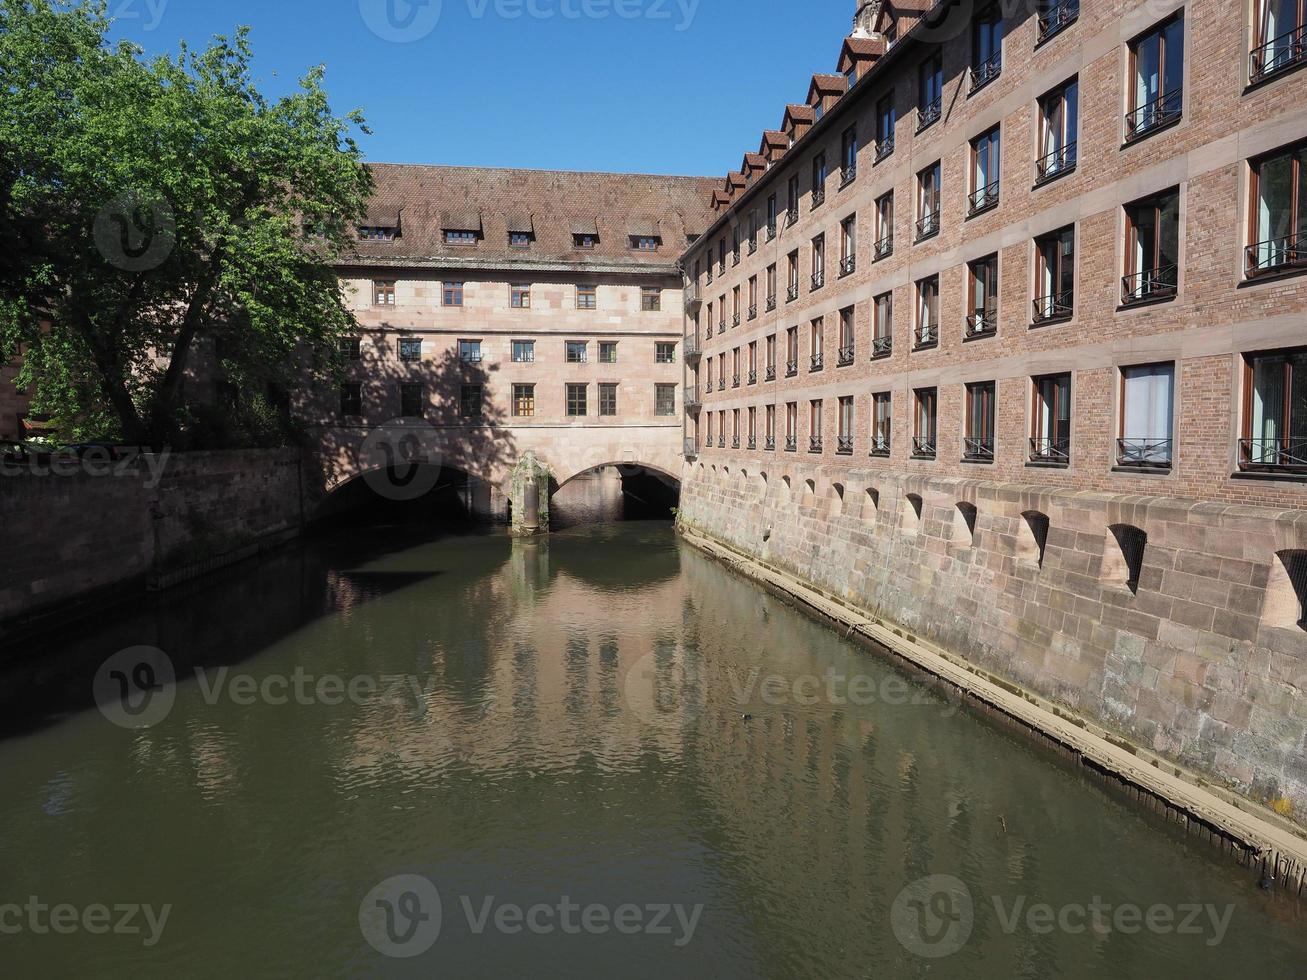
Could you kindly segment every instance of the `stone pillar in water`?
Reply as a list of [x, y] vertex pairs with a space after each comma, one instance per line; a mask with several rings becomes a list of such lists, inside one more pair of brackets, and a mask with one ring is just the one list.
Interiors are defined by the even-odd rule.
[[513, 468], [510, 483], [510, 497], [512, 516], [510, 533], [516, 536], [529, 536], [547, 533], [549, 529], [549, 490], [551, 475], [547, 467], [540, 463], [533, 453], [527, 452]]

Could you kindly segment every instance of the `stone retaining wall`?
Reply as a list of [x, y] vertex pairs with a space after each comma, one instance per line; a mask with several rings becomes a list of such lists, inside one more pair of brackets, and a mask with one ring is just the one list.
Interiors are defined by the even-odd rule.
[[1122, 496], [955, 479], [798, 467], [771, 474], [698, 464], [687, 468], [680, 511], [681, 522], [928, 640], [1001, 678], [1052, 699], [1126, 739], [1185, 765], [1307, 826], [1307, 632], [1304, 628], [1302, 560], [1307, 560], [1307, 514], [1157, 497]]

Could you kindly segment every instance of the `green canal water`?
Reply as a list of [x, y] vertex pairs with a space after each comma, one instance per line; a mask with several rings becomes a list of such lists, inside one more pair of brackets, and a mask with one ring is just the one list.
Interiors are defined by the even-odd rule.
[[1028, 742], [975, 716], [679, 542], [668, 524], [631, 523], [571, 530], [534, 543], [494, 535], [416, 536], [411, 529], [349, 529], [8, 655], [0, 672], [4, 725], [0, 746], [0, 977], [239, 977], [952, 978], [1087, 978], [1304, 977], [1307, 949], [1301, 907]]

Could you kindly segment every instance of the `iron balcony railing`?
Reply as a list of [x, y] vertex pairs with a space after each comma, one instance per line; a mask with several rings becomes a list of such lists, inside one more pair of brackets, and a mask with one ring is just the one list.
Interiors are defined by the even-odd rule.
[[840, 276], [844, 277], [856, 272], [856, 257], [853, 253], [842, 259], [840, 263]]
[[692, 438], [687, 437], [683, 441], [683, 455], [687, 458], [695, 458], [698, 454], [698, 447], [696, 441]]
[[990, 57], [974, 67], [970, 71], [970, 87], [969, 94], [974, 94], [999, 76], [1002, 68], [1001, 50], [993, 53]]
[[688, 287], [685, 293], [685, 310], [687, 314], [693, 315], [702, 304], [702, 300], [699, 287], [697, 282]]
[[996, 180], [970, 194], [968, 200], [968, 216], [974, 216], [997, 206], [999, 199], [999, 181]]
[[697, 410], [701, 405], [701, 400], [699, 390], [697, 386], [690, 386], [685, 388], [683, 397], [684, 405], [687, 410]]
[[963, 457], [965, 461], [993, 462], [995, 458], [994, 442], [992, 438], [983, 438], [965, 437], [963, 441]]
[[1179, 120], [1183, 111], [1182, 88], [1176, 88], [1141, 106], [1125, 116], [1126, 142], [1138, 139], [1157, 129]]
[[1245, 251], [1245, 272], [1248, 277], [1297, 266], [1307, 266], [1307, 248], [1300, 247], [1298, 235], [1292, 235], [1287, 237], [1263, 241], [1247, 247]]
[[756, 238], [749, 238], [747, 245], [748, 254], [752, 255], [756, 253], [758, 245], [757, 244]]
[[705, 273], [706, 284], [710, 285], [713, 281], [713, 275], [711, 262], [709, 262], [708, 266]]
[[777, 306], [777, 297], [774, 293], [766, 296], [766, 311], [770, 312], [775, 310]]
[[823, 204], [825, 199], [825, 191], [821, 188], [815, 188], [812, 193], [812, 199], [810, 207], [810, 210], [814, 210]]
[[790, 285], [787, 290], [787, 302], [792, 302], [798, 299], [800, 290], [797, 282]]
[[893, 342], [892, 334], [873, 338], [871, 355], [873, 359], [877, 359], [890, 356], [892, 354]]
[[775, 365], [768, 365], [765, 370], [764, 380], [768, 382], [775, 381], [776, 377], [776, 369]]
[[741, 261], [741, 252], [738, 247], [733, 250], [732, 259], [732, 266], [738, 266]]
[[725, 332], [726, 328], [726, 323], [724, 319], [721, 319], [718, 324], [718, 333], [719, 335]]
[[787, 436], [785, 446], [785, 451], [790, 452], [797, 452], [797, 436]]
[[1077, 19], [1080, 5], [1079, 0], [1043, 0], [1038, 16], [1037, 33], [1037, 43], [1043, 43], [1062, 31]]
[[891, 454], [891, 440], [886, 436], [878, 434], [873, 434], [869, 455], [877, 457], [889, 457]]
[[776, 443], [774, 436], [768, 436], [764, 442], [764, 449], [767, 451], [775, 451]]
[[824, 270], [813, 273], [811, 277], [811, 289], [816, 290], [822, 288], [824, 285]]
[[724, 258], [719, 260], [718, 273], [719, 276], [724, 276], [726, 272], [726, 263]]
[[913, 458], [928, 458], [932, 459], [936, 457], [936, 448], [934, 438], [926, 437], [914, 436], [913, 441]]
[[733, 375], [732, 384], [732, 388], [739, 388], [741, 384], [741, 375], [737, 373]]
[[798, 358], [787, 360], [786, 371], [786, 377], [792, 377], [798, 374]]
[[977, 310], [966, 317], [966, 337], [970, 339], [993, 335], [997, 330], [997, 310]]
[[1299, 473], [1307, 472], [1307, 439], [1301, 437], [1279, 438], [1240, 439], [1240, 469], [1258, 471], [1275, 471]]
[[940, 119], [942, 112], [942, 97], [937, 97], [933, 101], [919, 109], [916, 132], [920, 133]]
[[686, 361], [692, 361], [700, 358], [702, 354], [702, 349], [699, 341], [697, 337], [687, 337], [684, 343], [683, 350], [683, 356]]
[[1029, 441], [1030, 452], [1029, 461], [1037, 463], [1052, 463], [1064, 465], [1069, 464], [1069, 456], [1070, 442], [1069, 437], [1058, 438], [1032, 437]]
[[750, 436], [747, 441], [747, 450], [756, 450], [757, 446], [757, 441], [755, 436]]
[[720, 377], [717, 384], [718, 391], [725, 391], [725, 377]]
[[733, 436], [731, 442], [731, 449], [740, 449], [740, 436]]
[[889, 135], [880, 139], [876, 142], [875, 153], [875, 162], [878, 163], [890, 156], [894, 151], [895, 141], [893, 136]]
[[797, 224], [799, 219], [799, 209], [797, 204], [788, 208], [786, 212], [786, 221], [787, 227], [789, 227]]
[[1148, 270], [1122, 278], [1122, 304], [1126, 305], [1156, 299], [1173, 297], [1177, 294], [1178, 268], [1174, 264], [1157, 269]]
[[1171, 439], [1128, 438], [1118, 438], [1117, 443], [1117, 464], [1121, 466], [1170, 466], [1172, 462], [1172, 449], [1173, 443]]
[[718, 448], [725, 448], [726, 443], [724, 434], [723, 436], [719, 436], [717, 444]]
[[1033, 323], [1043, 323], [1058, 320], [1068, 319], [1073, 315], [1074, 307], [1074, 296], [1073, 291], [1069, 290], [1064, 292], [1038, 297], [1033, 302]]
[[732, 320], [732, 327], [739, 327], [741, 323], [741, 315], [738, 313], [734, 313]]
[[824, 365], [824, 361], [823, 354], [819, 352], [817, 353], [813, 353], [810, 358], [810, 372], [814, 372], [822, 370]]
[[1307, 24], [1304, 24], [1253, 49], [1250, 55], [1249, 68], [1249, 76], [1250, 84], [1259, 82], [1307, 61]]
[[836, 452], [840, 455], [852, 455], [853, 451], [853, 440], [852, 436], [842, 436], [837, 436], [837, 447]]
[[775, 239], [777, 234], [777, 225], [774, 223], [769, 223], [766, 227], [766, 234], [769, 242]]
[[758, 307], [755, 302], [748, 307], [748, 319], [751, 320], [756, 319], [758, 315]]
[[848, 346], [841, 346], [838, 351], [837, 367], [849, 366], [853, 363], [855, 354], [855, 348], [852, 344]]
[[941, 212], [937, 209], [926, 213], [916, 222], [916, 241], [920, 242], [938, 233], [940, 229], [939, 217]]
[[841, 187], [844, 187], [852, 183], [857, 178], [857, 167], [856, 163], [847, 163], [841, 169]]
[[757, 372], [755, 368], [748, 371], [746, 380], [748, 385], [755, 385], [757, 382]]
[[810, 439], [809, 453], [821, 453], [823, 450], [823, 441], [821, 436], [812, 436]]
[[919, 326], [914, 332], [914, 351], [937, 346], [939, 341], [939, 330], [938, 323], [927, 323]]
[[1036, 161], [1036, 183], [1042, 183], [1074, 170], [1077, 162], [1077, 141], [1071, 141], [1047, 153]]
[[874, 260], [878, 261], [888, 257], [893, 254], [893, 238], [892, 232], [876, 242], [873, 247], [873, 254]]

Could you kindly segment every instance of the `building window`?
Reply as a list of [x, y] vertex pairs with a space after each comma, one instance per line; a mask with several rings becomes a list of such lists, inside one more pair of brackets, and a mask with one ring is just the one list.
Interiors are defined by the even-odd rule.
[[810, 400], [810, 442], [809, 451], [813, 453], [820, 453], [823, 449], [823, 434], [822, 425], [823, 403], [821, 399]]
[[378, 306], [394, 306], [396, 302], [396, 280], [382, 280], [378, 279], [373, 281], [373, 305]]
[[340, 416], [345, 417], [362, 417], [361, 383], [343, 383], [340, 388]]
[[576, 288], [576, 305], [577, 309], [586, 310], [593, 310], [597, 308], [597, 287], [593, 285], [578, 285]]
[[566, 396], [567, 416], [572, 417], [584, 417], [587, 413], [587, 384], [566, 384]]
[[776, 194], [771, 194], [767, 200], [767, 225], [766, 227], [768, 240], [773, 239], [777, 233], [778, 215], [778, 200]]
[[1283, 351], [1251, 354], [1245, 356], [1243, 437], [1240, 442], [1240, 469], [1302, 473], [1307, 472], [1307, 346]]
[[675, 416], [675, 392], [676, 386], [672, 384], [656, 384], [655, 389], [655, 415], [660, 416]]
[[765, 380], [770, 381], [774, 381], [776, 377], [777, 353], [777, 339], [775, 334], [766, 336], [765, 353]]
[[573, 240], [574, 248], [585, 250], [592, 250], [596, 247], [598, 240], [597, 234], [589, 233], [579, 233], [573, 235]]
[[1043, 96], [1039, 101], [1040, 125], [1040, 143], [1039, 156], [1036, 163], [1036, 182], [1041, 183], [1074, 170], [1077, 160], [1078, 106], [1078, 79], [1073, 79]]
[[894, 198], [893, 191], [889, 191], [877, 199], [875, 203], [876, 225], [876, 241], [874, 245], [874, 260], [878, 261], [891, 255], [893, 251], [894, 219]]
[[842, 168], [842, 186], [846, 186], [856, 178], [857, 168], [858, 140], [856, 126], [851, 126], [845, 130], [842, 136], [842, 150], [841, 154]]
[[919, 350], [938, 346], [939, 336], [938, 306], [939, 292], [939, 283], [938, 274], [916, 281], [917, 299], [917, 319], [915, 327], [913, 350]]
[[971, 462], [993, 462], [995, 457], [995, 393], [995, 381], [970, 383], [966, 387], [966, 415], [964, 435], [964, 460]]
[[758, 279], [756, 275], [750, 277], [748, 281], [748, 297], [749, 301], [748, 314], [748, 319], [752, 320], [756, 318], [758, 314]]
[[1307, 62], [1307, 7], [1302, 0], [1256, 0], [1253, 30], [1254, 47], [1250, 55], [1249, 78], [1252, 84]]
[[660, 364], [672, 364], [676, 362], [676, 344], [673, 342], [656, 342], [655, 349], [655, 363]]
[[462, 363], [479, 363], [483, 360], [480, 340], [459, 340], [459, 358]]
[[840, 272], [841, 277], [849, 275], [856, 271], [857, 229], [856, 215], [850, 215], [841, 222], [841, 249]]
[[471, 230], [445, 230], [445, 240], [446, 244], [464, 246], [475, 245], [479, 237], [478, 232]]
[[935, 459], [937, 452], [937, 389], [933, 387], [914, 390], [915, 411], [914, 421], [913, 458], [920, 459]]
[[1245, 250], [1245, 273], [1250, 277], [1269, 272], [1307, 267], [1307, 190], [1304, 186], [1304, 164], [1307, 160], [1307, 142], [1291, 148], [1277, 151], [1253, 162], [1251, 168], [1251, 242]]
[[1125, 274], [1123, 278], [1122, 303], [1127, 304], [1150, 300], [1172, 298], [1177, 294], [1179, 234], [1179, 190], [1174, 189], [1153, 198], [1127, 206], [1125, 210], [1126, 226]]
[[465, 384], [461, 386], [460, 411], [461, 416], [465, 418], [481, 418], [482, 411], [483, 386], [478, 384]]
[[652, 252], [657, 251], [661, 244], [661, 238], [656, 236], [632, 236], [631, 240], [632, 246], [635, 250]]
[[970, 70], [970, 93], [974, 93], [998, 77], [1001, 72], [1002, 62], [1003, 20], [997, 5], [981, 12], [973, 23], [972, 42], [972, 66]]
[[513, 363], [534, 363], [535, 359], [535, 342], [528, 340], [513, 340], [511, 347], [511, 354]]
[[776, 308], [777, 298], [777, 268], [775, 262], [767, 267], [766, 274], [767, 291], [766, 304], [766, 308], [769, 312]]
[[797, 223], [799, 214], [800, 181], [797, 173], [791, 175], [787, 182], [787, 224], [792, 225]]
[[820, 371], [824, 365], [824, 319], [819, 317], [812, 320], [810, 324], [810, 371]]
[[1074, 312], [1075, 234], [1074, 227], [1068, 227], [1035, 239], [1035, 273], [1036, 277], [1033, 322], [1037, 324], [1070, 318]]
[[824, 202], [826, 183], [828, 176], [828, 166], [825, 152], [818, 152], [814, 158], [812, 164], [812, 200], [811, 207], [815, 209]]
[[991, 336], [996, 333], [998, 324], [998, 258], [997, 253], [968, 263], [969, 297], [969, 310], [966, 320], [966, 338], [970, 339]]
[[982, 213], [996, 206], [999, 202], [1000, 176], [1000, 128], [996, 126], [971, 141], [971, 190], [968, 202], [968, 217]]
[[421, 360], [422, 356], [422, 340], [419, 338], [400, 338], [398, 341], [398, 353], [399, 357], [402, 362], [416, 362]]
[[661, 311], [661, 289], [657, 287], [641, 287], [641, 310], [647, 312]]
[[423, 406], [424, 402], [423, 393], [423, 386], [419, 383], [400, 383], [400, 417], [422, 417], [424, 413]]
[[811, 244], [811, 260], [812, 264], [811, 279], [811, 288], [815, 290], [824, 287], [825, 257], [825, 234], [814, 237]]
[[881, 98], [877, 104], [876, 152], [875, 157], [877, 163], [892, 154], [894, 149], [896, 120], [896, 111], [892, 91]]
[[509, 233], [509, 243], [511, 248], [529, 248], [532, 244], [534, 240], [534, 234], [530, 232], [518, 232], [514, 231]]
[[587, 342], [583, 341], [567, 341], [565, 346], [566, 360], [567, 363], [586, 363], [588, 359], [588, 349]]
[[733, 381], [732, 388], [739, 388], [741, 381], [741, 348], [735, 347], [732, 351]]
[[1080, 0], [1037, 0], [1037, 44], [1041, 44], [1050, 39], [1072, 24], [1078, 17]]
[[353, 361], [361, 360], [361, 355], [360, 338], [354, 337], [352, 338], [343, 338], [340, 342], [340, 352], [343, 359]]
[[941, 165], [939, 161], [919, 172], [917, 177], [918, 195], [918, 218], [916, 226], [916, 241], [920, 242], [938, 233], [940, 229]]
[[446, 307], [459, 307], [463, 306], [464, 283], [445, 281], [442, 287], [442, 305]]
[[756, 407], [750, 406], [748, 409], [748, 448], [751, 450], [756, 449], [757, 443], [757, 422]]
[[855, 353], [855, 336], [856, 332], [855, 323], [855, 307], [851, 306], [840, 310], [840, 335], [837, 366], [847, 366], [853, 364]]
[[765, 449], [769, 451], [774, 451], [776, 443], [776, 407], [774, 404], [765, 406]]
[[733, 326], [739, 326], [741, 322], [741, 286], [736, 286], [733, 290]]
[[873, 301], [873, 324], [872, 357], [876, 359], [890, 356], [892, 352], [893, 326], [893, 292], [886, 292], [876, 296]]
[[1148, 365], [1121, 368], [1121, 401], [1117, 461], [1119, 466], [1147, 466], [1170, 467], [1172, 463], [1173, 431], [1174, 363]]
[[618, 360], [618, 346], [617, 342], [611, 341], [601, 341], [599, 344], [599, 362], [605, 364], [615, 364]]
[[530, 308], [530, 284], [510, 284], [510, 307], [514, 309], [526, 309]]
[[786, 451], [793, 452], [797, 450], [797, 432], [798, 406], [797, 402], [789, 402], [786, 406]]
[[798, 326], [787, 327], [786, 337], [787, 343], [787, 355], [786, 376], [790, 377], [797, 374], [798, 366]]
[[612, 417], [617, 415], [617, 391], [618, 387], [616, 383], [599, 383], [599, 416], [604, 417]]
[[[395, 241], [398, 231], [397, 227], [367, 226], [358, 226], [357, 233], [360, 241], [383, 242], [391, 242]], [[306, 225], [306, 231], [319, 239], [325, 235], [326, 227], [324, 223], [323, 225]]]
[[514, 384], [512, 388], [513, 396], [513, 416], [518, 417], [535, 417], [535, 384], [524, 383], [526, 384]]
[[942, 113], [943, 79], [942, 54], [936, 51], [932, 56], [921, 63], [919, 69], [918, 117], [917, 132], [919, 133], [937, 121]]
[[1034, 463], [1064, 466], [1069, 465], [1071, 437], [1071, 374], [1064, 373], [1033, 378], [1032, 422], [1029, 460]]
[[892, 396], [890, 392], [879, 392], [873, 394], [871, 446], [870, 454], [874, 456], [889, 457], [891, 450], [892, 416]]
[[839, 415], [838, 420], [837, 453], [843, 455], [851, 455], [853, 451], [854, 429], [854, 396], [841, 396], [838, 402]]
[[1125, 118], [1125, 137], [1127, 141], [1138, 139], [1181, 118], [1183, 110], [1184, 27], [1182, 15], [1176, 15], [1130, 44], [1131, 82], [1129, 89], [1129, 109]]

